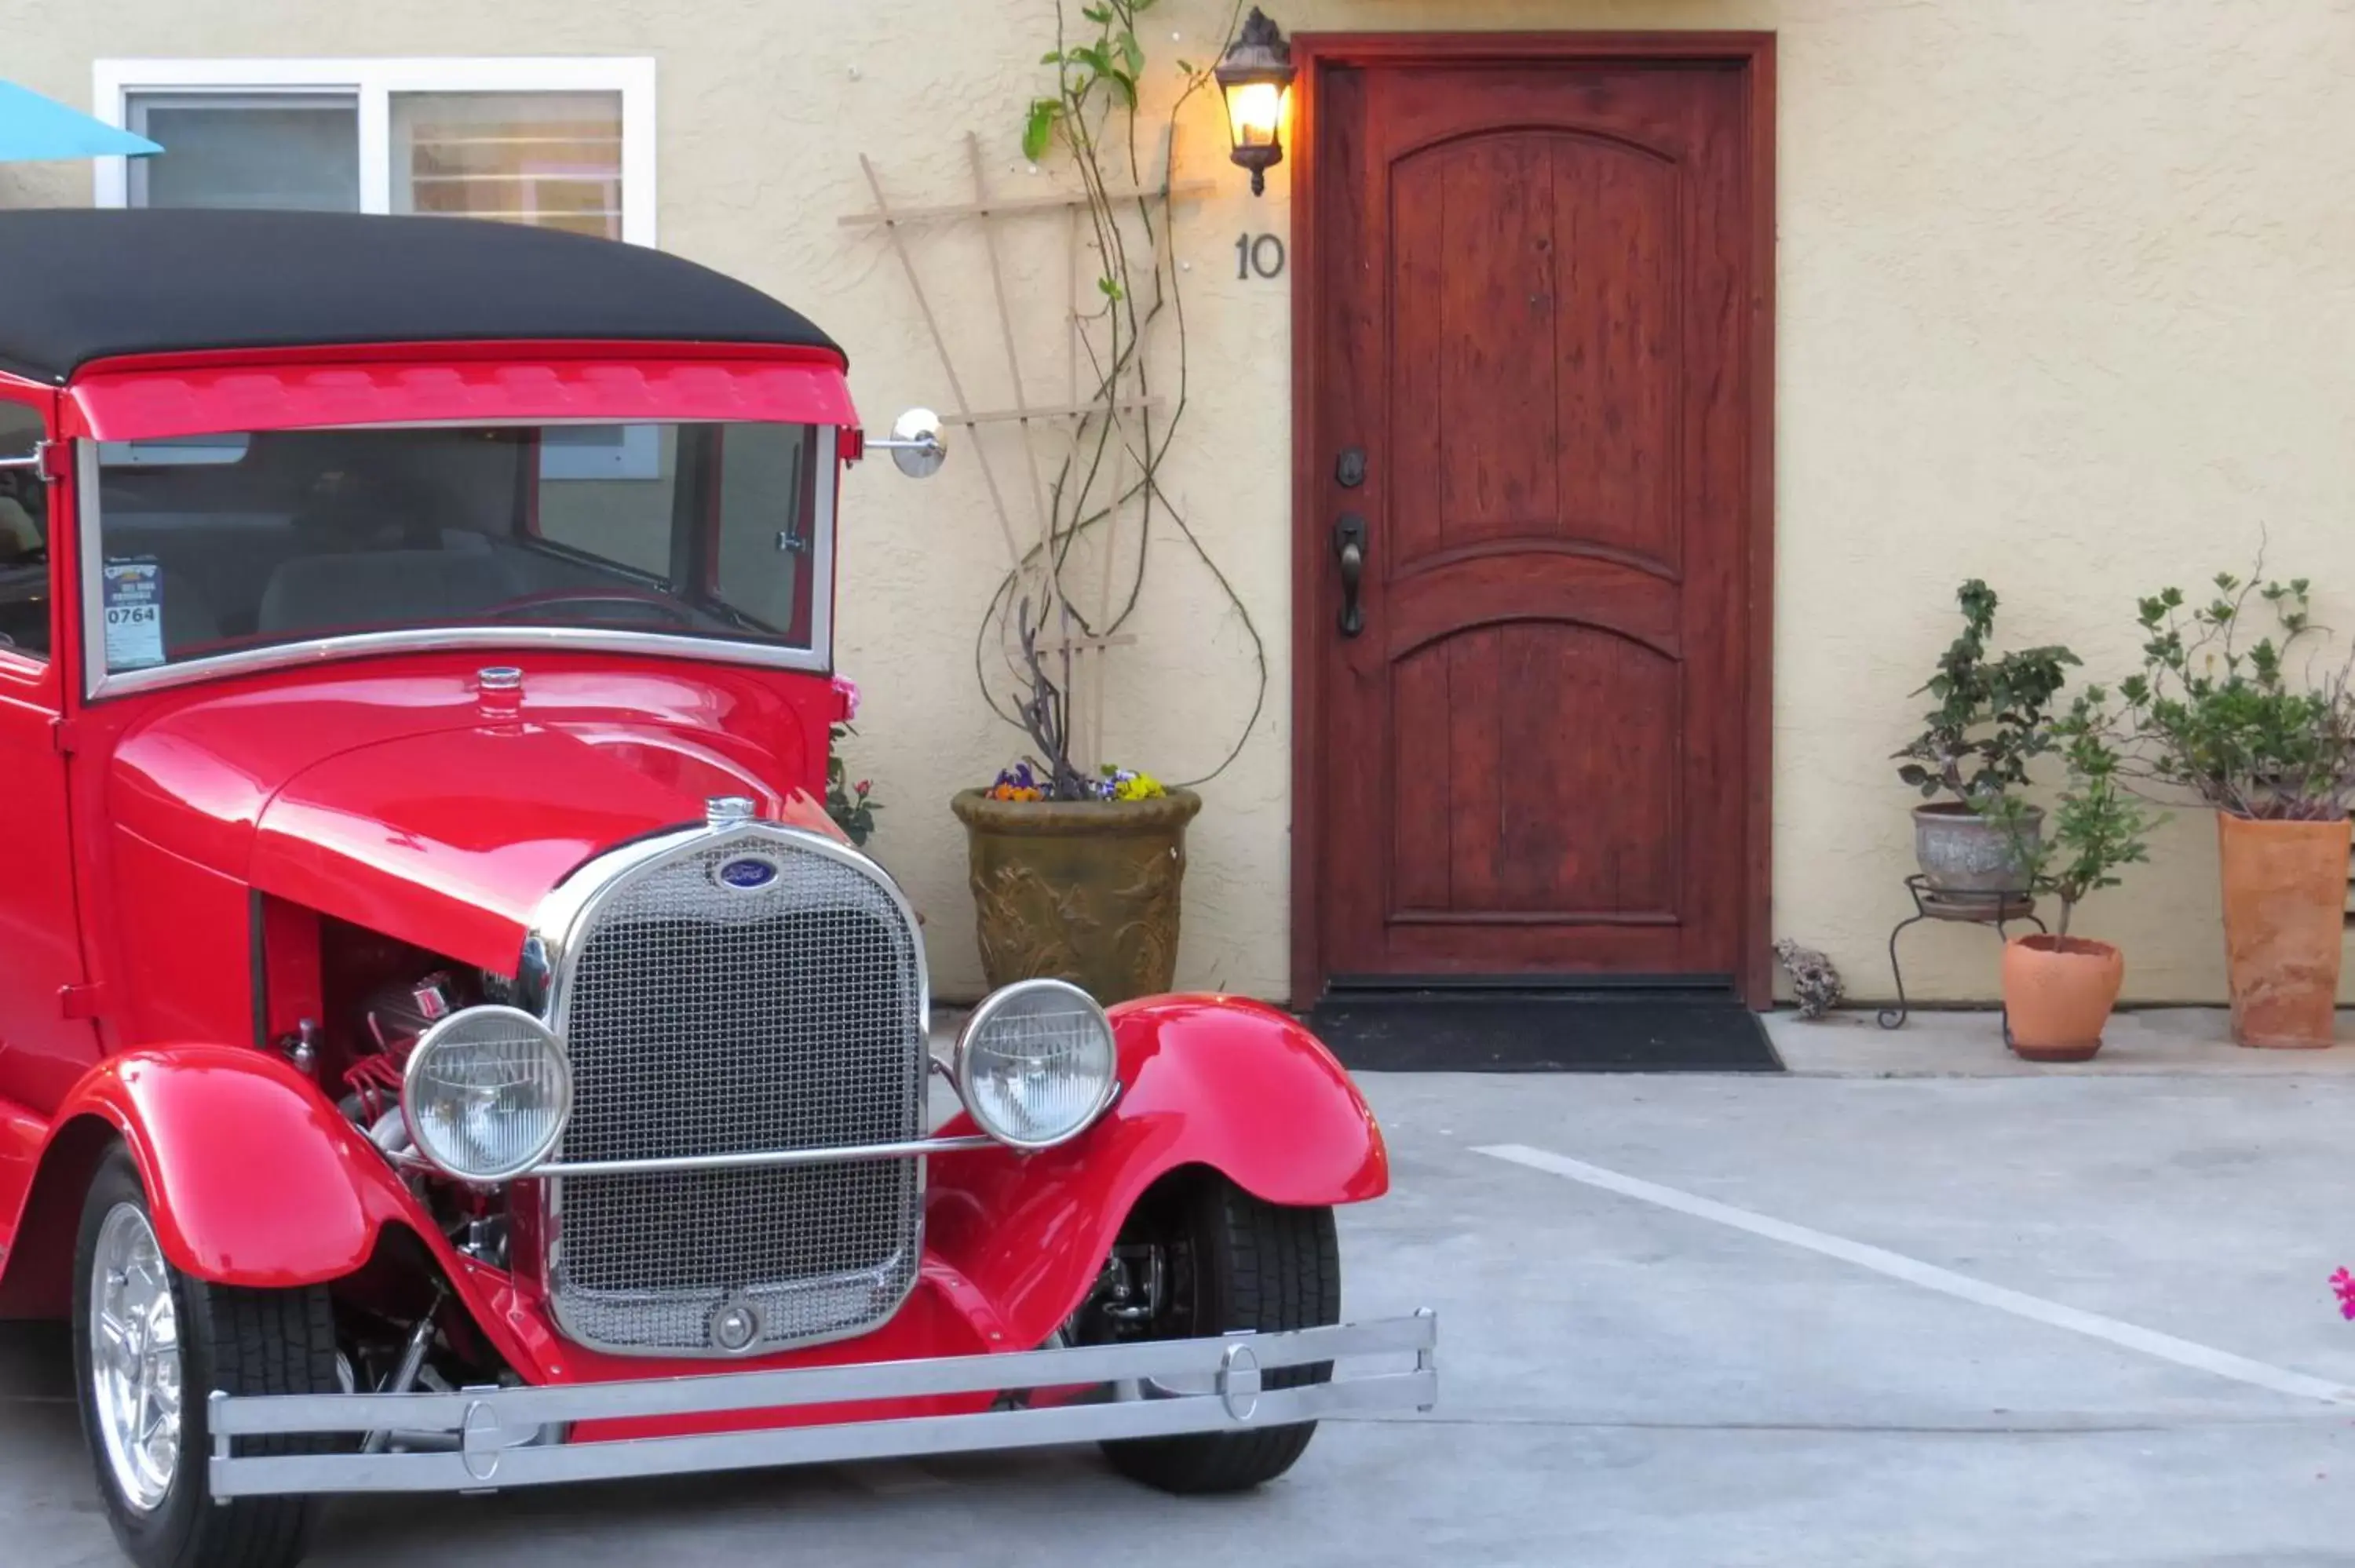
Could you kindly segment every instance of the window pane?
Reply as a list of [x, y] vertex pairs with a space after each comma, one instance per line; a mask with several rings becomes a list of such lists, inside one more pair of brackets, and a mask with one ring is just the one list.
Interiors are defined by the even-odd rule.
[[222, 207], [359, 211], [357, 101], [348, 96], [224, 97], [144, 94], [131, 98], [132, 127], [165, 146], [161, 155], [131, 160], [131, 205], [161, 207]]
[[711, 586], [716, 598], [768, 626], [794, 628], [807, 611], [804, 567], [815, 547], [807, 520], [813, 516], [806, 461], [812, 432], [809, 427], [741, 424], [719, 430], [719, 525]]
[[[48, 487], [27, 471], [0, 471], [0, 645], [22, 653], [47, 656], [50, 644], [48, 576], [46, 551]], [[44, 425], [39, 411], [21, 404], [0, 403], [0, 456], [21, 456], [32, 450], [44, 436]]]
[[622, 121], [618, 92], [396, 93], [391, 100], [392, 210], [398, 213], [434, 213], [506, 220], [620, 239], [622, 217]]
[[810, 648], [814, 580], [812, 431], [802, 426], [718, 424], [599, 428], [612, 440], [645, 429], [652, 477], [550, 481], [542, 461], [549, 431], [525, 427], [301, 429], [209, 436], [183, 442], [102, 443], [100, 458], [98, 596], [105, 614], [91, 652], [116, 673], [209, 657], [244, 648], [367, 632], [466, 627], [494, 643], [500, 630], [541, 627], [654, 633], [773, 647]]
[[[538, 468], [541, 478], [536, 522], [541, 538], [655, 577], [666, 576], [671, 567], [673, 542], [672, 513], [677, 501], [677, 427], [579, 426], [552, 428], [542, 432]], [[553, 459], [574, 456], [592, 441], [615, 450], [624, 430], [644, 430], [654, 437], [655, 484], [615, 478], [581, 478], [564, 471]]]

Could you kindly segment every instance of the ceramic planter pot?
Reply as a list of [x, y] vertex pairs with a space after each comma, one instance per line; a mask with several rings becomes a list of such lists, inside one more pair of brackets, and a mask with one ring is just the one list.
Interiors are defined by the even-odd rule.
[[[2015, 841], [2012, 831], [1953, 801], [1917, 806], [1913, 811], [1917, 860], [1930, 888], [1943, 892], [1987, 894], [2022, 891], [2030, 880], [2021, 854], [2022, 843]], [[2018, 836], [2030, 851], [2041, 842], [2044, 814], [2041, 808], [2026, 810]]]
[[2121, 990], [2124, 970], [2123, 953], [2111, 944], [2077, 938], [2036, 934], [2013, 938], [2006, 944], [2002, 962], [2002, 984], [2009, 1044], [2017, 1055], [2033, 1062], [2080, 1062], [2092, 1059], [2100, 1048], [2104, 1030]]
[[2333, 1044], [2349, 880], [2350, 821], [2343, 820], [2313, 822], [2254, 821], [2220, 813], [2217, 819], [2233, 1039], [2240, 1045], [2263, 1048], [2320, 1048]]
[[1103, 1005], [1168, 991], [1175, 981], [1186, 825], [1200, 810], [1200, 797], [1181, 788], [1158, 798], [1125, 802], [997, 801], [978, 789], [961, 792], [950, 803], [968, 834], [971, 889], [975, 902], [979, 948], [986, 977], [992, 989], [1024, 979], [1054, 978], [1078, 984]]

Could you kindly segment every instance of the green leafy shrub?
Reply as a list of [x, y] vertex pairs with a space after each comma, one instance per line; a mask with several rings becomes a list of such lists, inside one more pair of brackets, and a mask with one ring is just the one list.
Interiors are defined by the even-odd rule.
[[[2355, 698], [2350, 698], [2348, 663], [2316, 674], [2310, 659], [2293, 679], [2293, 656], [2303, 650], [2317, 654], [2327, 634], [2311, 620], [2307, 578], [2282, 582], [2262, 578], [2263, 562], [2247, 580], [2225, 572], [2213, 578], [2215, 596], [2204, 605], [2190, 606], [2181, 588], [2169, 588], [2139, 602], [2137, 620], [2145, 635], [2142, 672], [2119, 683], [2123, 706], [2115, 725], [2133, 771], [2157, 783], [2179, 788], [2218, 810], [2256, 820], [2328, 821], [2355, 807]], [[2251, 642], [2247, 639], [2262, 615], [2273, 623]]]
[[2049, 645], [2019, 650], [1991, 658], [1988, 653], [1998, 600], [1985, 581], [1975, 578], [1963, 583], [1955, 595], [1964, 618], [1964, 630], [1942, 654], [1934, 675], [1913, 694], [1934, 696], [1938, 705], [1924, 715], [1924, 729], [1893, 758], [1903, 762], [1899, 777], [1928, 800], [1945, 794], [1971, 810], [1984, 812], [2010, 790], [2027, 783], [2029, 762], [2053, 748], [2050, 708], [2079, 659], [2064, 646]]
[[2067, 937], [2076, 906], [2095, 891], [2119, 886], [2124, 867], [2147, 862], [2147, 836], [2164, 819], [2151, 814], [2124, 784], [2124, 758], [2109, 736], [2116, 725], [2105, 689], [2094, 685], [2081, 694], [2053, 730], [2067, 770], [2067, 784], [2056, 800], [2041, 841], [2027, 833], [2028, 804], [2016, 795], [2005, 794], [1989, 801], [1989, 815], [2010, 830], [2015, 854], [2029, 872], [2030, 888], [2038, 895], [2053, 896], [2059, 904], [2057, 934]]
[[826, 805], [828, 814], [856, 846], [863, 847], [875, 828], [875, 813], [882, 808], [871, 800], [871, 782], [864, 779], [849, 782], [847, 765], [838, 749], [841, 740], [857, 733], [845, 722], [831, 726]]

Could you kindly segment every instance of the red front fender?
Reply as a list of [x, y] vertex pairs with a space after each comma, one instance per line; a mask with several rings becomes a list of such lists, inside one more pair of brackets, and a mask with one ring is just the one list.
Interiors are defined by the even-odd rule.
[[[927, 1203], [928, 1240], [996, 1308], [1011, 1349], [1038, 1345], [1081, 1303], [1135, 1203], [1156, 1181], [1182, 1166], [1209, 1166], [1263, 1201], [1284, 1205], [1323, 1206], [1367, 1201], [1388, 1191], [1387, 1153], [1373, 1116], [1346, 1073], [1318, 1041], [1291, 1017], [1256, 1002], [1209, 997], [1163, 997], [1114, 1009], [1122, 1092], [1100, 1122], [1071, 1143], [1023, 1158], [995, 1149], [934, 1159]], [[971, 1132], [971, 1121], [961, 1115], [943, 1132]]]
[[186, 1045], [137, 1050], [111, 1058], [84, 1076], [60, 1108], [43, 1155], [45, 1176], [51, 1150], [73, 1147], [94, 1120], [110, 1125], [130, 1149], [148, 1195], [159, 1244], [176, 1268], [209, 1281], [240, 1287], [283, 1288], [323, 1283], [352, 1273], [368, 1259], [385, 1222], [410, 1218], [408, 1195], [378, 1153], [308, 1079], [282, 1058], [243, 1046]]

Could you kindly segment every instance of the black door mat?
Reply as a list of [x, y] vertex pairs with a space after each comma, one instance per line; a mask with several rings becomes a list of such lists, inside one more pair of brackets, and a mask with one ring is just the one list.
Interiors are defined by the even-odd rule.
[[1540, 991], [1450, 989], [1338, 991], [1329, 994], [1305, 1015], [1306, 1023], [1351, 1070], [1391, 1072], [1780, 1073], [1785, 1070], [1757, 1016], [1731, 993], [1708, 991], [1562, 990]]

